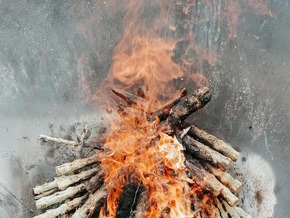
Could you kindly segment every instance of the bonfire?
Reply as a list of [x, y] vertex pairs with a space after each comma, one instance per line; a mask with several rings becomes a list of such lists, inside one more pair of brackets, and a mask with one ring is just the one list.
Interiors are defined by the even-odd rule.
[[[199, 217], [251, 217], [239, 205], [238, 195], [242, 188], [242, 184], [229, 173], [230, 166], [239, 159], [239, 153], [231, 145], [198, 127], [198, 124], [192, 123], [187, 118], [198, 110], [204, 108], [212, 97], [207, 79], [201, 74], [189, 72], [190, 66], [189, 59], [181, 57], [179, 62], [173, 59], [175, 50], [180, 40], [172, 37], [161, 37], [159, 30], [164, 30], [166, 25], [170, 31], [177, 31], [182, 23], [169, 24], [163, 21], [168, 20], [166, 2], [161, 1], [159, 17], [153, 17], [152, 20], [144, 19], [147, 10], [143, 1], [126, 1], [125, 7], [127, 11], [124, 18], [124, 29], [123, 36], [115, 49], [111, 67], [106, 85], [99, 89], [95, 99], [104, 108], [111, 125], [110, 132], [102, 146], [95, 150], [94, 154], [88, 157], [78, 158], [72, 162], [61, 165], [56, 167], [56, 176], [53, 181], [38, 186], [33, 189], [36, 201], [36, 207], [44, 212], [36, 218], [65, 216], [74, 218], [87, 217], [132, 217], [143, 218], [170, 217], [174, 218]], [[89, 127], [86, 126], [76, 142], [44, 135], [39, 136], [41, 140], [70, 145], [78, 146], [79, 155], [83, 147], [87, 142]], [[194, 46], [192, 28], [188, 33], [188, 47], [201, 51], [198, 46]], [[186, 16], [194, 3], [183, 6], [181, 12]]]

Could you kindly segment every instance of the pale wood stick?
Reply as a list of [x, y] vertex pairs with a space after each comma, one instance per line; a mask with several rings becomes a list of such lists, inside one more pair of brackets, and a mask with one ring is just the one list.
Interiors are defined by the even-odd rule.
[[44, 185], [37, 186], [34, 188], [33, 189], [34, 194], [37, 195], [41, 194], [46, 192], [57, 188], [57, 184], [55, 180], [53, 181], [48, 183], [42, 184]]
[[218, 180], [231, 190], [232, 193], [236, 195], [241, 191], [242, 187], [242, 183], [238, 180], [234, 178], [228, 173], [211, 165], [207, 163], [205, 163], [206, 168], [214, 175], [216, 176]]
[[107, 194], [106, 188], [103, 186], [102, 188], [98, 190], [94, 193], [89, 195], [89, 196], [85, 203], [77, 210], [75, 212], [72, 216], [71, 218], [87, 218], [92, 216], [94, 212], [101, 202], [103, 200], [106, 198]]
[[40, 193], [42, 194], [36, 195], [35, 198], [34, 196], [35, 200], [37, 200], [43, 197], [50, 195], [56, 191], [58, 190], [55, 188], [48, 191]]
[[66, 176], [56, 177], [55, 180], [58, 186], [59, 190], [63, 190], [70, 186], [71, 185], [82, 180], [88, 179], [90, 177], [99, 171], [100, 171], [100, 167], [98, 165], [97, 167], [93, 167], [93, 168], [86, 171], [82, 171], [81, 173], [69, 176]]
[[46, 208], [51, 205], [62, 202], [67, 199], [72, 197], [79, 192], [85, 189], [85, 185], [84, 184], [80, 184], [80, 185], [72, 187], [70, 187], [63, 191], [57, 192], [52, 195], [43, 197], [37, 200], [36, 203], [36, 208], [38, 209], [42, 209]]
[[63, 190], [67, 188], [69, 186], [81, 180], [84, 180], [88, 178], [100, 170], [100, 167], [95, 167], [86, 171], [82, 171], [81, 173], [74, 175], [65, 176], [55, 177], [53, 182], [47, 183], [46, 183], [40, 186], [33, 188], [34, 194], [39, 194], [44, 193], [52, 189], [54, 189], [58, 188], [59, 190]]
[[186, 134], [182, 140], [182, 141], [186, 148], [190, 153], [203, 160], [207, 162], [209, 162], [215, 165], [224, 169], [228, 169], [231, 163], [232, 163], [231, 159], [225, 156], [196, 140], [187, 135]]
[[191, 129], [190, 129], [189, 133], [206, 142], [210, 146], [214, 149], [216, 150], [235, 161], [239, 158], [240, 154], [239, 152], [235, 150], [232, 146], [214, 136], [199, 128], [193, 125], [191, 125]]
[[229, 205], [225, 200], [221, 200], [221, 202], [224, 206], [227, 212], [231, 217], [232, 218], [240, 218], [240, 215], [236, 212], [234, 208]]
[[221, 194], [222, 198], [224, 198], [228, 204], [232, 207], [236, 206], [239, 202], [239, 201], [238, 197], [233, 194], [228, 188], [223, 185], [223, 190], [222, 188]]
[[56, 217], [60, 215], [64, 214], [74, 209], [80, 205], [83, 200], [87, 197], [87, 194], [86, 194], [83, 196], [79, 197], [65, 203], [64, 203], [58, 207], [53, 209], [48, 210], [44, 213], [34, 217], [35, 218], [49, 218]]
[[242, 208], [238, 207], [235, 207], [235, 211], [239, 214], [241, 218], [252, 218], [252, 216], [245, 212]]
[[72, 162], [63, 164], [59, 166], [56, 167], [56, 174], [59, 176], [63, 175], [68, 174], [74, 171], [82, 168], [93, 163], [99, 162], [98, 161], [98, 153], [95, 153], [97, 154], [91, 156], [87, 158], [81, 159], [77, 159]]
[[228, 214], [224, 209], [221, 203], [218, 198], [214, 198], [214, 201], [219, 211], [220, 217], [223, 218], [228, 218]]
[[41, 140], [46, 141], [50, 141], [59, 143], [63, 144], [76, 146], [80, 144], [79, 143], [75, 141], [62, 139], [63, 138], [57, 138], [49, 136], [42, 134], [41, 134], [38, 139]]

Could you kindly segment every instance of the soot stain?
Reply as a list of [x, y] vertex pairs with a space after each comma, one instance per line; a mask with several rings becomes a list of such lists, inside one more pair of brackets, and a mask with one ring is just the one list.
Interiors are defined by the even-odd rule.
[[255, 200], [259, 206], [263, 201], [263, 196], [260, 190], [255, 192], [255, 197], [254, 195]]

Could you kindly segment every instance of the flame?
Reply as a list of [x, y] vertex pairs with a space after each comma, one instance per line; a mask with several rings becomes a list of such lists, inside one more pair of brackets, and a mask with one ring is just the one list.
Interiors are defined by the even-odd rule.
[[[119, 115], [109, 115], [111, 122], [111, 132], [107, 138], [104, 147], [105, 152], [101, 153], [99, 158], [101, 163], [104, 180], [108, 193], [106, 205], [101, 211], [100, 217], [115, 217], [119, 199], [123, 191], [123, 187], [129, 182], [136, 181], [142, 183], [148, 194], [146, 217], [182, 217], [194, 217], [196, 212], [192, 208], [192, 195], [198, 193], [202, 195], [202, 217], [215, 217], [211, 195], [203, 194], [203, 189], [195, 183], [194, 178], [189, 179], [186, 173], [186, 168], [184, 164], [185, 158], [183, 154], [183, 148], [176, 138], [163, 133], [161, 128], [146, 119], [146, 115], [163, 105], [170, 95], [176, 91], [171, 81], [184, 76], [198, 87], [210, 84], [204, 74], [197, 72], [190, 72], [196, 61], [189, 56], [181, 58], [181, 64], [177, 61], [173, 61], [174, 51], [180, 39], [171, 37], [162, 37], [162, 32], [166, 30], [175, 32], [177, 27], [168, 22], [170, 15], [169, 10], [174, 2], [166, 0], [158, 1], [150, 0], [146, 1], [126, 0], [115, 4], [120, 4], [125, 13], [123, 22], [124, 26], [123, 35], [114, 51], [111, 68], [108, 75], [108, 87], [113, 88], [118, 88], [135, 94], [141, 86], [145, 104], [139, 105], [134, 105], [126, 111], [119, 108]], [[236, 26], [241, 12], [240, 1], [236, 0], [225, 0], [226, 7], [224, 15], [229, 24], [229, 37], [233, 37], [236, 33]], [[202, 58], [210, 62], [217, 59], [217, 55], [209, 51], [204, 52], [202, 46], [197, 44], [191, 29], [186, 39], [190, 42], [185, 50], [187, 54], [194, 52], [202, 54]], [[253, 5], [254, 0], [246, 0], [248, 6], [259, 11], [267, 11], [265, 5], [261, 3], [257, 6]], [[114, 98], [107, 97], [106, 106], [117, 110], [120, 105]], [[186, 14], [190, 13], [191, 7], [195, 7], [196, 3], [194, 0], [188, 3], [187, 7], [183, 7], [182, 11]], [[216, 5], [218, 0], [204, 1], [210, 5]], [[155, 15], [155, 8], [158, 8], [158, 16]], [[224, 20], [222, 16], [217, 19]], [[115, 5], [111, 3], [110, 8]], [[270, 15], [269, 11], [264, 13]], [[198, 21], [187, 21], [189, 23]], [[153, 15], [148, 17], [148, 13]]]

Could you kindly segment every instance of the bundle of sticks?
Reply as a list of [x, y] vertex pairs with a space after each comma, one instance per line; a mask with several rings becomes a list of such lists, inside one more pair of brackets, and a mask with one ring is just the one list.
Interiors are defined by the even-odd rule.
[[[161, 128], [163, 133], [172, 136], [173, 134], [184, 147], [185, 165], [187, 169], [187, 175], [203, 190], [192, 194], [192, 208], [195, 213], [195, 217], [219, 217], [223, 218], [250, 217], [242, 208], [238, 206], [239, 200], [237, 196], [242, 188], [242, 183], [229, 174], [228, 170], [233, 162], [237, 161], [240, 154], [232, 146], [212, 135], [194, 125], [186, 123], [185, 119], [190, 115], [207, 104], [211, 98], [208, 87], [201, 87], [190, 95], [188, 95], [185, 88], [180, 88], [176, 94], [166, 105], [153, 112], [147, 114], [147, 119], [149, 123], [153, 123]], [[106, 203], [107, 191], [104, 182], [104, 177], [101, 172], [102, 167], [98, 159], [99, 155], [104, 150], [96, 150], [92, 156], [84, 158], [79, 158], [71, 162], [56, 167], [56, 176], [53, 181], [36, 187], [33, 190], [35, 196], [37, 209], [41, 209], [43, 213], [37, 216], [37, 218], [53, 217], [97, 217], [100, 212], [100, 208]], [[140, 182], [133, 181], [128, 183], [123, 187], [123, 192], [119, 200], [116, 215], [117, 218], [126, 217], [145, 217], [146, 209], [146, 199], [148, 199], [148, 193], [145, 186]], [[142, 107], [145, 100], [139, 97], [143, 95], [134, 95], [123, 90], [113, 89], [113, 93], [126, 102], [127, 106], [138, 105]], [[41, 135], [39, 138], [45, 141], [79, 146], [83, 146], [85, 137], [79, 137], [83, 140], [77, 141], [72, 141]], [[209, 196], [211, 204], [211, 211], [204, 211], [205, 196]], [[126, 116], [125, 111], [122, 106], [119, 111], [122, 116]], [[84, 135], [87, 133], [84, 129]]]

